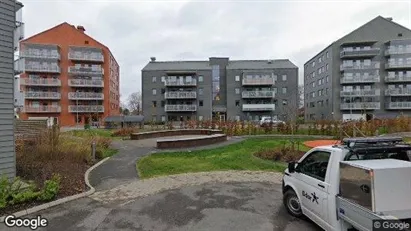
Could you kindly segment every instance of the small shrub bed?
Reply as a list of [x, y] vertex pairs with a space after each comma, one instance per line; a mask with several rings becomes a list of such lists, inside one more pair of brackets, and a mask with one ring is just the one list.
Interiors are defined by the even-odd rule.
[[133, 127], [127, 127], [129, 128], [125, 128], [119, 129], [114, 131], [111, 136], [116, 137], [122, 137], [129, 136], [133, 133], [139, 132], [138, 131], [138, 129]]
[[300, 159], [305, 153], [305, 151], [301, 150], [300, 147], [300, 143], [291, 143], [287, 145], [284, 143], [279, 147], [272, 148], [268, 149], [264, 149], [254, 153], [255, 156], [262, 159], [269, 160], [277, 162], [279, 161], [284, 162], [296, 161]]

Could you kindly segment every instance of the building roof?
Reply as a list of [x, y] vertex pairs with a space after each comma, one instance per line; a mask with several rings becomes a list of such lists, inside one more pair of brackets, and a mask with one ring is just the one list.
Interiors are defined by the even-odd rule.
[[[141, 70], [144, 71], [158, 70], [177, 71], [204, 70], [211, 70], [211, 65], [210, 67], [209, 61], [151, 61]], [[290, 68], [299, 68], [288, 59], [278, 59], [276, 60], [259, 60], [235, 60], [229, 61], [227, 69], [265, 69]]]

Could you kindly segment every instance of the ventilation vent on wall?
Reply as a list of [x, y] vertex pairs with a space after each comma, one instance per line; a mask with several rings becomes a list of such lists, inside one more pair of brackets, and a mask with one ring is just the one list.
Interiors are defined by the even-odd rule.
[[268, 64], [272, 64], [273, 62], [273, 60], [268, 60], [267, 62]]

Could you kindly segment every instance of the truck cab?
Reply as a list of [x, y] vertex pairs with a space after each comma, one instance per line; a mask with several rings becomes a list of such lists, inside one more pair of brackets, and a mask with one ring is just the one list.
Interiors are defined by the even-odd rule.
[[410, 154], [411, 146], [402, 142], [402, 138], [384, 138], [377, 137], [373, 138], [359, 138], [345, 139], [341, 145], [322, 146], [314, 148], [309, 151], [297, 162], [290, 162], [284, 173], [283, 182], [283, 198], [285, 207], [290, 214], [296, 217], [300, 217], [304, 215], [313, 221], [318, 225], [325, 230], [368, 230], [360, 225], [353, 225], [342, 220], [338, 214], [339, 211], [337, 199], [341, 193], [340, 184], [340, 167], [343, 162], [383, 159], [396, 159], [401, 162], [406, 161], [410, 161]]

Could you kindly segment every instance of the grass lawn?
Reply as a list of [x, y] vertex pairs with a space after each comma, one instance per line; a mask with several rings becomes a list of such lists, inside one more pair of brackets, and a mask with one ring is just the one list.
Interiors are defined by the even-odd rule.
[[[286, 167], [285, 163], [278, 162], [278, 163], [258, 158], [252, 154], [262, 149], [273, 148], [280, 146], [284, 143], [288, 143], [289, 139], [257, 138], [252, 138], [238, 143], [214, 149], [188, 152], [178, 152], [156, 153], [141, 159], [137, 162], [137, 170], [142, 178], [191, 172], [197, 172], [223, 170], [252, 170], [275, 171], [284, 171]], [[303, 139], [299, 139], [300, 143], [300, 150], [305, 151], [310, 149], [302, 144]]]

